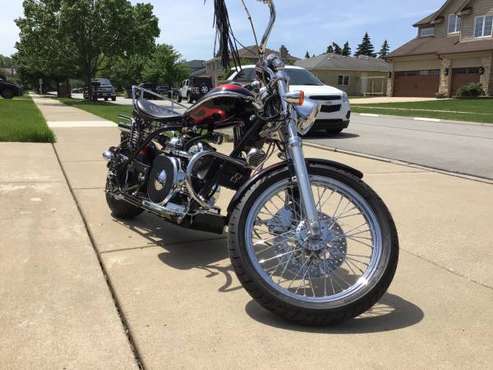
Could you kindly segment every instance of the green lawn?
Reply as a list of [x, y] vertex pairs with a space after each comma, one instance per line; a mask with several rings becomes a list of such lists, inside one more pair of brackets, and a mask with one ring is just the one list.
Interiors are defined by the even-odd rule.
[[92, 102], [84, 100], [64, 98], [65, 99], [58, 99], [65, 104], [77, 108], [81, 109], [110, 121], [117, 122], [119, 121], [118, 115], [123, 114], [131, 116], [134, 107], [130, 106], [119, 105], [106, 102]]
[[30, 97], [21, 97], [10, 100], [0, 99], [0, 142], [54, 142], [55, 138], [54, 134], [48, 127], [44, 118]]
[[361, 105], [352, 104], [352, 110], [357, 113], [367, 113], [413, 117], [419, 117], [434, 118], [446, 120], [479, 122], [484, 123], [493, 123], [493, 100], [489, 99], [455, 99], [451, 100], [440, 100], [419, 102], [399, 103], [388, 103]]

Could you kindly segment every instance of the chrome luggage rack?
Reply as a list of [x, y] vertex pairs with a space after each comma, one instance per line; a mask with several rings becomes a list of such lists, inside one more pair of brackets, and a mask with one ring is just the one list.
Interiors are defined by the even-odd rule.
[[171, 98], [167, 96], [162, 95], [150, 90], [148, 90], [142, 87], [143, 86], [138, 86], [134, 85], [133, 87], [132, 85], [132, 98], [134, 106], [135, 107], [136, 105], [138, 100], [144, 101], [144, 95], [146, 94], [154, 96], [160, 99], [161, 100], [163, 100], [171, 102], [171, 106], [170, 110], [173, 112], [178, 114], [175, 110], [175, 105], [185, 109], [189, 108], [182, 104], [176, 102]]

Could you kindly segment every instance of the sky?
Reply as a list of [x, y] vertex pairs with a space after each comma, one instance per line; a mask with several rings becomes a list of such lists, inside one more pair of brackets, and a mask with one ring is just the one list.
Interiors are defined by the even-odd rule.
[[[411, 25], [436, 10], [443, 4], [444, 0], [420, 0], [406, 1], [384, 0], [275, 0], [278, 15], [278, 19], [269, 43], [270, 49], [278, 49], [282, 44], [286, 45], [291, 54], [300, 58], [304, 57], [307, 51], [317, 55], [325, 52], [328, 45], [334, 41], [342, 45], [348, 40], [354, 52], [365, 32], [368, 32], [377, 52], [386, 38], [389, 42], [392, 50], [416, 36], [416, 31]], [[210, 59], [213, 54], [214, 45], [213, 14], [213, 0], [194, 0], [130, 0], [134, 3], [146, 1], [153, 4], [160, 21], [161, 35], [158, 42], [173, 45], [187, 60], [198, 59]], [[15, 52], [15, 43], [18, 38], [18, 29], [13, 21], [22, 15], [22, 0], [0, 0], [0, 54], [9, 55]], [[227, 0], [231, 21], [237, 37], [244, 45], [253, 45], [254, 41], [250, 27], [240, 0]], [[254, 0], [245, 0], [250, 9], [259, 35], [263, 33], [268, 17], [267, 9], [261, 2]]]

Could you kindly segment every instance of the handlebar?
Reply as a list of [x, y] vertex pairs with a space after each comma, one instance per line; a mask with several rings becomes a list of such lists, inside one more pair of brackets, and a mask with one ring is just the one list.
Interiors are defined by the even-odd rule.
[[260, 53], [262, 57], [265, 53], [267, 46], [268, 41], [274, 25], [276, 20], [276, 11], [275, 6], [273, 0], [257, 0], [264, 3], [269, 6], [270, 10], [270, 18], [269, 23], [265, 32], [262, 38], [261, 43], [259, 47], [259, 53]]

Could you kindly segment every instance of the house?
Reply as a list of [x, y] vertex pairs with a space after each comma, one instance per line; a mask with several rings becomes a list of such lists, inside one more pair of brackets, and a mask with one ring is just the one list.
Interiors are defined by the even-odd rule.
[[[238, 52], [242, 65], [249, 65], [257, 63], [259, 59], [257, 46], [249, 46], [244, 48], [239, 49]], [[207, 75], [213, 78], [214, 83], [217, 84], [218, 80], [225, 77], [223, 74], [224, 72], [221, 63], [220, 58], [217, 57], [212, 59], [207, 62], [206, 71]], [[265, 55], [275, 54], [279, 55], [283, 59], [286, 64], [294, 64], [301, 59], [293, 56], [281, 48], [281, 50], [277, 51], [270, 49], [266, 49]]]
[[484, 91], [489, 95], [493, 95], [493, 76], [491, 72], [493, 60], [493, 0], [447, 0], [439, 10], [421, 20], [414, 25], [417, 29], [417, 37], [391, 53], [388, 59], [392, 66], [392, 72], [389, 76], [388, 95], [427, 97], [441, 96], [448, 97], [456, 95], [458, 89], [466, 84], [474, 82], [481, 83]]
[[3, 77], [8, 79], [16, 76], [17, 72], [15, 68], [11, 67], [9, 68], [0, 68], [0, 76], [4, 76]]
[[295, 63], [295, 65], [302, 67], [312, 72], [324, 83], [338, 88], [347, 92], [349, 96], [370, 95], [385, 95], [387, 90], [387, 80], [390, 69], [390, 65], [384, 60], [365, 56], [355, 57], [344, 56], [336, 54], [324, 54], [319, 56], [305, 59]]
[[205, 68], [206, 66], [206, 61], [204, 60], [192, 60], [184, 63], [190, 70], [192, 74]]

